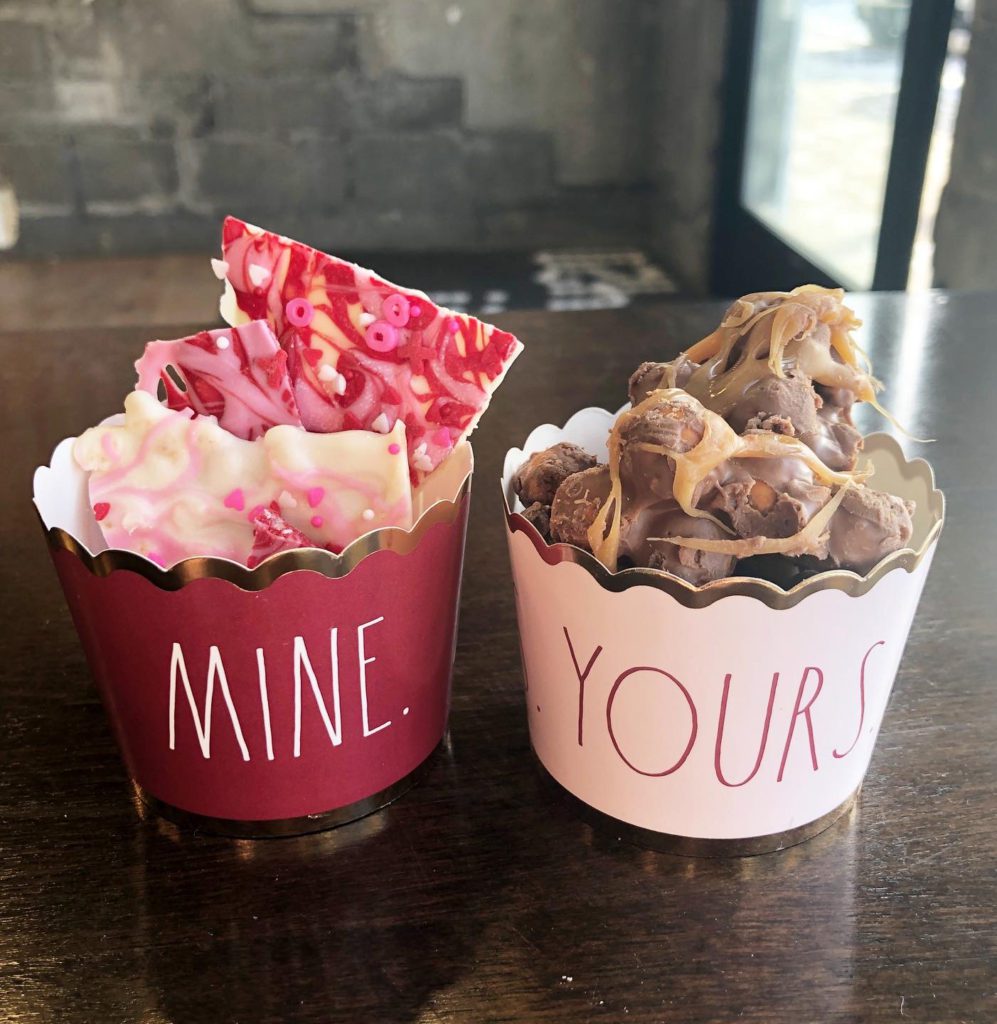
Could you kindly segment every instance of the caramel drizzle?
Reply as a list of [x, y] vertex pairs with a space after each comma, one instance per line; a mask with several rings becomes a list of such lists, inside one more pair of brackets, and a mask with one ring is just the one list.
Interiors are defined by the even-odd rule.
[[[875, 397], [883, 386], [872, 374], [870, 359], [851, 333], [863, 324], [843, 302], [844, 289], [829, 289], [814, 285], [802, 285], [789, 292], [754, 293], [736, 300], [719, 328], [689, 348], [684, 354], [691, 361], [704, 364], [688, 380], [684, 388], [725, 417], [749, 387], [770, 373], [784, 378], [786, 368], [797, 367], [820, 385], [849, 388], [859, 401], [866, 401], [898, 431], [913, 441], [930, 444], [930, 439], [914, 437]], [[813, 342], [812, 333], [819, 323], [827, 324], [830, 334], [830, 350]], [[734, 346], [746, 336], [745, 349], [735, 366], [726, 368]], [[771, 317], [771, 331], [754, 329]], [[831, 350], [838, 354], [841, 362], [832, 359]]]
[[823, 536], [852, 482], [847, 481], [801, 531], [789, 537], [781, 538], [753, 537], [730, 540], [666, 537], [647, 538], [651, 541], [667, 543], [703, 551], [732, 555], [739, 559], [757, 555], [778, 553], [791, 556], [812, 554], [819, 549]]
[[[757, 293], [737, 300], [719, 327], [684, 353], [690, 360], [702, 364], [687, 381], [684, 388], [721, 416], [727, 416], [748, 389], [770, 375], [784, 378], [786, 369], [796, 367], [823, 386], [851, 389], [859, 400], [869, 402], [893, 421], [876, 402], [876, 393], [883, 387], [869, 372], [869, 359], [850, 334], [861, 323], [850, 309], [842, 304], [843, 290], [804, 285], [789, 292]], [[813, 334], [820, 323], [829, 327], [830, 348], [814, 341]], [[743, 350], [732, 367], [728, 365], [735, 346], [743, 340]], [[831, 352], [837, 353], [840, 363], [832, 357]]]
[[[668, 388], [655, 391], [635, 407], [622, 413], [612, 427], [608, 441], [611, 492], [588, 530], [589, 546], [597, 559], [614, 572], [618, 562], [622, 522], [623, 490], [620, 469], [623, 445], [622, 430], [627, 424], [647, 411], [658, 406], [685, 406], [703, 423], [703, 436], [697, 444], [686, 452], [673, 451], [662, 446], [641, 442], [634, 447], [656, 451], [674, 461], [673, 496], [683, 511], [692, 517], [709, 518], [730, 533], [728, 528], [709, 513], [697, 508], [695, 504], [699, 487], [728, 460], [734, 458], [798, 458], [808, 466], [820, 482], [840, 488], [830, 504], [840, 502], [845, 488], [868, 477], [872, 469], [849, 472], [836, 472], [827, 467], [811, 449], [794, 437], [767, 433], [738, 435], [719, 414], [706, 408], [693, 396], [681, 389]], [[707, 544], [741, 544], [741, 541], [710, 541], [693, 538], [670, 538], [683, 546], [712, 550]], [[809, 525], [795, 537], [802, 538]], [[760, 541], [773, 539], [753, 538]]]

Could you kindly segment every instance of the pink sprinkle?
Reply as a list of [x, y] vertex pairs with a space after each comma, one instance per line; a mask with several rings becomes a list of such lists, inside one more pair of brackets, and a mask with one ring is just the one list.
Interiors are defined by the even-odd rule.
[[401, 450], [400, 445], [396, 443], [392, 443], [388, 446], [388, 450], [390, 454], [395, 455], [399, 454]]
[[452, 447], [452, 441], [449, 429], [442, 427], [432, 435], [432, 439], [435, 444], [441, 447], [448, 448]]
[[110, 510], [110, 504], [107, 502], [98, 502], [93, 505], [93, 512], [95, 517], [98, 522], [103, 520], [106, 517]]
[[245, 497], [242, 488], [235, 488], [225, 497], [223, 502], [224, 506], [241, 512], [245, 506]]
[[310, 507], [314, 508], [320, 504], [324, 496], [325, 492], [324, 488], [320, 487], [313, 487], [307, 491], [307, 500]]
[[416, 317], [420, 315], [422, 311], [421, 306], [417, 303], [411, 303], [409, 307], [409, 312], [412, 317]]
[[403, 327], [408, 323], [411, 311], [409, 302], [403, 295], [395, 293], [387, 297], [382, 304], [382, 315], [389, 324], [396, 327]]
[[322, 527], [324, 521], [323, 517], [319, 515], [311, 516], [310, 522], [313, 527], [318, 528]]
[[155, 552], [149, 552], [147, 556], [149, 559], [159, 565], [160, 567], [165, 568], [166, 564], [165, 559], [159, 554]]
[[307, 300], [303, 298], [296, 298], [287, 302], [285, 306], [285, 316], [289, 323], [296, 327], [304, 327], [311, 323], [314, 313], [314, 309], [311, 303]]
[[452, 334], [457, 333], [459, 329], [459, 325], [458, 321], [454, 318], [450, 318], [447, 323], [447, 331]]
[[374, 351], [382, 353], [392, 351], [398, 347], [399, 343], [398, 331], [395, 326], [385, 320], [377, 320], [368, 327], [365, 333], [368, 346]]

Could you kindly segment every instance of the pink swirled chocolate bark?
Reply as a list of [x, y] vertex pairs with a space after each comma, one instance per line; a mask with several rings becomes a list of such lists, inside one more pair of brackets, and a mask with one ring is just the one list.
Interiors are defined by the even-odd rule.
[[[400, 423], [387, 435], [363, 430], [317, 435], [291, 425], [277, 425], [253, 440], [240, 439], [211, 417], [169, 408], [139, 389], [126, 397], [124, 414], [84, 432], [74, 446], [74, 457], [89, 476], [89, 492], [94, 514], [110, 547], [137, 551], [165, 567], [192, 555], [224, 557], [245, 564], [266, 554], [302, 544], [302, 536], [313, 546], [338, 551], [369, 530], [387, 526], [411, 527], [412, 495], [404, 456], [404, 426]], [[275, 517], [260, 516], [268, 508]]]
[[227, 284], [221, 307], [224, 318], [233, 325], [266, 319], [288, 357], [287, 369], [302, 422], [308, 430], [326, 432], [364, 429], [384, 432], [403, 422], [414, 482], [433, 470], [474, 427], [522, 345], [513, 335], [466, 315], [439, 307], [421, 292], [400, 288], [355, 265], [230, 217], [224, 223], [222, 266]]
[[[280, 346], [266, 321], [254, 321], [242, 326], [201, 332], [182, 339], [149, 342], [142, 357], [135, 363], [138, 376], [137, 388], [156, 396], [160, 385], [164, 386], [167, 405], [174, 410], [190, 409], [196, 414], [214, 416], [221, 427], [240, 438], [252, 440], [278, 424], [302, 426], [287, 370], [287, 355]], [[178, 385], [168, 370], [172, 370], [182, 387]]]

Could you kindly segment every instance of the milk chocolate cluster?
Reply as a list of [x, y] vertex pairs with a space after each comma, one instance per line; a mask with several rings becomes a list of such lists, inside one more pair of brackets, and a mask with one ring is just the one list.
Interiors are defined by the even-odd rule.
[[868, 470], [858, 466], [863, 437], [852, 422], [852, 405], [863, 400], [876, 406], [879, 387], [851, 333], [859, 323], [838, 291], [806, 285], [791, 292], [746, 295], [731, 306], [717, 329], [670, 362], [641, 364], [629, 380], [630, 407], [617, 418], [608, 438], [609, 461], [604, 464], [573, 444], [561, 443], [531, 456], [517, 472], [513, 485], [525, 508], [523, 514], [548, 542], [569, 543], [591, 552], [609, 569], [637, 566], [664, 570], [696, 586], [732, 575], [761, 575], [787, 585], [814, 571], [843, 567], [863, 574], [890, 553], [908, 545], [912, 532], [913, 503], [867, 486]]

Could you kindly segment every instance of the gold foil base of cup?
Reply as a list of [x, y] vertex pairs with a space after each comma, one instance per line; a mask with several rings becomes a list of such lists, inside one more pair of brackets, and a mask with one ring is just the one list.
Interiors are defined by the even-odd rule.
[[782, 832], [743, 838], [712, 838], [690, 837], [659, 832], [624, 822], [592, 807], [566, 789], [546, 769], [534, 751], [534, 759], [540, 776], [556, 797], [568, 806], [583, 820], [602, 833], [657, 852], [689, 857], [714, 858], [752, 856], [780, 851], [800, 844], [819, 835], [854, 808], [860, 792], [861, 786], [835, 808], [815, 820]]
[[423, 779], [431, 767], [445, 742], [445, 738], [423, 762], [401, 779], [378, 792], [349, 805], [324, 812], [292, 818], [267, 820], [233, 820], [202, 815], [173, 806], [153, 796], [135, 782], [135, 788], [142, 802], [153, 812], [183, 828], [232, 838], [257, 839], [292, 837], [329, 830], [368, 816], [388, 806]]

